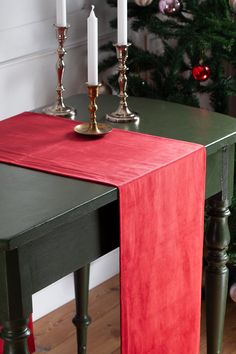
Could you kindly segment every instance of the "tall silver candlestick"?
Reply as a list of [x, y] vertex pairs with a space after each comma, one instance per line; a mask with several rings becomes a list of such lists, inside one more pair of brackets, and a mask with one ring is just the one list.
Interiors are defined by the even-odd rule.
[[110, 121], [119, 123], [122, 122], [128, 122], [135, 121], [139, 119], [139, 117], [135, 112], [131, 112], [129, 108], [128, 109], [127, 98], [128, 96], [126, 92], [127, 84], [127, 79], [126, 72], [128, 69], [127, 65], [126, 67], [126, 63], [128, 56], [128, 47], [132, 44], [122, 45], [116, 44], [115, 47], [116, 47], [117, 57], [119, 65], [118, 64], [119, 73], [119, 77], [118, 79], [120, 92], [119, 93], [120, 100], [118, 108], [115, 112], [106, 115], [106, 119]]
[[67, 39], [67, 33], [70, 26], [68, 25], [65, 27], [54, 25], [56, 30], [56, 34], [58, 42], [58, 47], [57, 51], [58, 59], [56, 66], [58, 82], [57, 84], [56, 91], [57, 93], [56, 102], [53, 106], [47, 107], [43, 110], [46, 114], [64, 117], [68, 118], [73, 119], [75, 118], [76, 112], [75, 108], [68, 106], [64, 105], [63, 93], [65, 89], [63, 85], [63, 79], [65, 68], [64, 57], [67, 53], [64, 47], [65, 40]]

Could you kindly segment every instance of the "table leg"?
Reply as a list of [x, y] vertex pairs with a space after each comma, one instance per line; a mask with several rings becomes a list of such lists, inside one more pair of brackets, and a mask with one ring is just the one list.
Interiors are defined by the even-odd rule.
[[2, 326], [1, 337], [4, 342], [4, 354], [29, 354], [28, 344], [27, 339], [30, 334], [30, 330], [28, 328], [28, 319], [32, 311], [32, 304], [31, 283], [30, 272], [27, 264], [18, 249], [8, 251], [0, 251], [0, 322]]
[[73, 322], [76, 327], [77, 332], [77, 336], [78, 354], [86, 354], [87, 350], [87, 328], [91, 322], [91, 320], [88, 314], [88, 306], [89, 284], [89, 280], [90, 264], [74, 272], [75, 295], [76, 305], [76, 314], [74, 318], [73, 317]]
[[230, 240], [230, 235], [228, 225], [228, 216], [230, 215], [229, 206], [227, 199], [222, 198], [222, 193], [219, 193], [208, 200], [208, 214], [209, 218], [208, 225], [208, 229], [206, 234], [207, 260], [208, 263], [206, 271], [206, 312], [207, 334], [207, 354], [219, 354], [221, 353], [226, 305], [228, 286], [229, 271], [226, 265], [228, 258], [227, 251]]
[[28, 322], [28, 319], [23, 319], [21, 320], [11, 321], [3, 323], [3, 328], [1, 333], [1, 337], [4, 341], [4, 354], [29, 354], [28, 345], [27, 339], [30, 334], [30, 331], [27, 326]]

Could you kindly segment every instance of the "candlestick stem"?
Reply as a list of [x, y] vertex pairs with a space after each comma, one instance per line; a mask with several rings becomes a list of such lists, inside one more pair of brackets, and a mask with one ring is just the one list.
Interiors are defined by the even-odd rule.
[[57, 36], [59, 45], [57, 51], [58, 56], [58, 60], [56, 65], [58, 80], [57, 89], [56, 87], [57, 97], [57, 105], [60, 106], [64, 107], [63, 94], [64, 90], [65, 90], [63, 86], [63, 78], [65, 69], [64, 56], [66, 55], [66, 51], [64, 47], [64, 43], [67, 38], [67, 28], [59, 27], [57, 29]]
[[88, 86], [89, 105], [88, 107], [90, 114], [90, 123], [91, 127], [93, 127], [97, 126], [96, 115], [96, 114], [98, 107], [96, 103], [96, 98], [98, 97], [98, 93], [99, 87], [97, 86]]
[[57, 83], [56, 92], [57, 94], [56, 99], [56, 103], [52, 106], [44, 108], [44, 112], [51, 115], [60, 116], [68, 118], [74, 119], [76, 114], [76, 110], [72, 107], [66, 106], [64, 102], [63, 93], [65, 89], [63, 85], [63, 79], [65, 70], [65, 66], [64, 57], [67, 53], [65, 49], [64, 44], [67, 38], [67, 33], [70, 26], [63, 27], [55, 25], [56, 33], [58, 44], [57, 54], [58, 58], [56, 65], [57, 77]]
[[95, 136], [103, 135], [110, 132], [113, 128], [111, 126], [105, 123], [98, 123], [96, 117], [98, 107], [96, 103], [96, 100], [99, 94], [99, 87], [102, 85], [100, 84], [96, 85], [88, 85], [88, 90], [89, 104], [88, 108], [90, 116], [90, 121], [87, 123], [83, 123], [78, 125], [74, 128], [75, 132], [79, 133], [79, 134]]
[[122, 122], [126, 122], [135, 121], [139, 119], [139, 117], [137, 113], [131, 112], [129, 108], [128, 107], [127, 101], [128, 95], [126, 91], [127, 91], [127, 78], [126, 73], [128, 70], [128, 68], [126, 64], [128, 56], [128, 48], [131, 44], [123, 45], [116, 44], [115, 47], [116, 47], [118, 63], [119, 76], [118, 78], [119, 88], [119, 92], [118, 97], [119, 95], [120, 100], [118, 108], [115, 112], [106, 115], [106, 119], [110, 121], [119, 123]]

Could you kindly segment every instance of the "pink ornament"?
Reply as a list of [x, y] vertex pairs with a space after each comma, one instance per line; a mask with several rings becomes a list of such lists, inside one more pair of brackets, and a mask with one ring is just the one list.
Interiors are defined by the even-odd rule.
[[236, 302], [236, 283], [235, 283], [231, 286], [230, 291], [230, 296], [233, 301]]
[[229, 6], [231, 10], [235, 15], [236, 13], [236, 0], [229, 0]]
[[177, 14], [180, 10], [181, 12], [182, 6], [182, 2], [181, 4], [180, 0], [160, 0], [159, 3], [159, 8], [160, 12], [166, 15], [172, 15]]

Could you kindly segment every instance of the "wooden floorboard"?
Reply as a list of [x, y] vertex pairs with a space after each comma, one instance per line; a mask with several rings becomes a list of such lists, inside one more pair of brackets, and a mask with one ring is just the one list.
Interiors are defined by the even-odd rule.
[[[88, 354], [120, 354], [119, 308], [119, 277], [116, 276], [90, 291], [89, 313], [93, 320], [89, 328], [88, 337]], [[35, 322], [34, 329], [37, 349], [37, 353], [44, 354], [71, 354], [76, 353], [76, 342], [75, 329], [71, 321], [75, 313], [75, 305], [73, 301]], [[223, 354], [236, 354], [236, 304], [228, 300], [223, 349]], [[200, 354], [206, 354], [205, 324], [203, 320], [201, 326], [201, 341]], [[202, 320], [204, 317], [204, 303], [202, 309]]]

